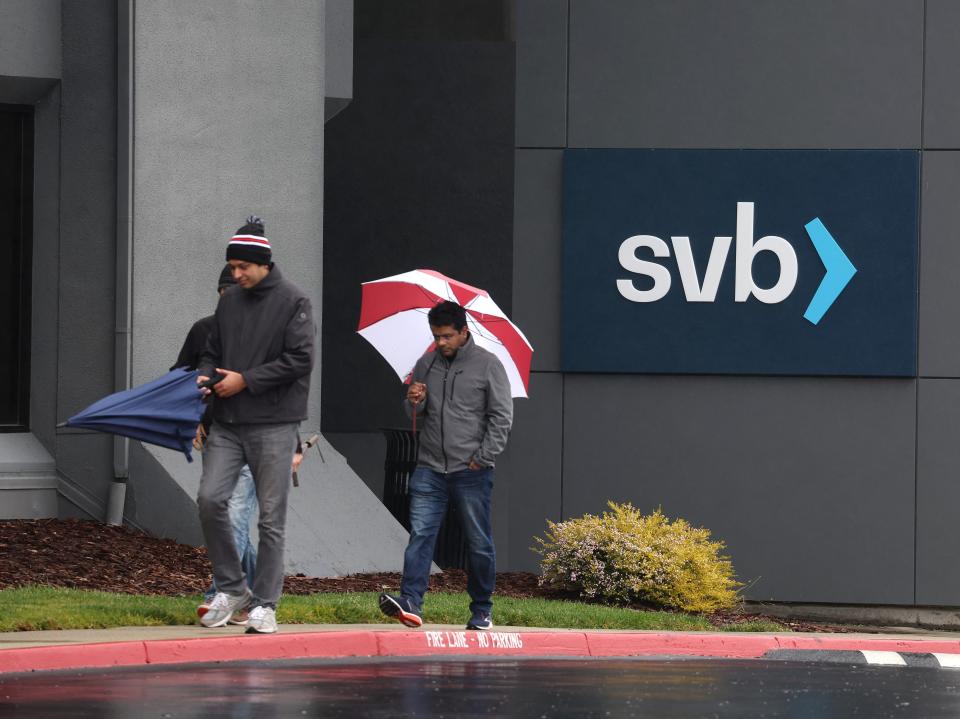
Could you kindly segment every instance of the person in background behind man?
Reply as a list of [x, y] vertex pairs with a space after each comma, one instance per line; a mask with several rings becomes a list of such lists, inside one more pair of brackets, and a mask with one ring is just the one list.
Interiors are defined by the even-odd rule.
[[[315, 330], [310, 300], [301, 290], [284, 278], [272, 259], [272, 250], [261, 219], [252, 215], [230, 240], [225, 255], [239, 288], [225, 292], [218, 303], [213, 328], [201, 357], [199, 383], [215, 375], [223, 376], [214, 386], [213, 423], [207, 442], [198, 498], [199, 515], [218, 591], [200, 622], [207, 627], [224, 626], [238, 609], [251, 605], [247, 633], [277, 632], [275, 611], [281, 595], [284, 576], [284, 543], [288, 492], [291, 484], [290, 465], [297, 443], [297, 425], [306, 418], [310, 376], [314, 360]], [[259, 503], [259, 539], [257, 572], [252, 592], [245, 586], [239, 555], [234, 545], [227, 507], [240, 469], [246, 463], [251, 467]]]
[[420, 434], [418, 464], [407, 485], [410, 499], [410, 536], [404, 559], [400, 596], [380, 594], [380, 611], [411, 627], [422, 626], [422, 601], [426, 591], [437, 535], [449, 502], [455, 503], [467, 542], [467, 566], [471, 616], [466, 629], [485, 630], [493, 628], [491, 599], [495, 581], [495, 553], [491, 525], [491, 499], [495, 459], [506, 446], [513, 415], [511, 388], [504, 367], [496, 356], [475, 344], [468, 331], [464, 307], [446, 300], [430, 309], [428, 320], [437, 348], [424, 354], [414, 366], [404, 405], [407, 413], [425, 417]]
[[[250, 468], [245, 464], [240, 471], [235, 489], [228, 502], [228, 514], [233, 533], [235, 546], [240, 554], [242, 571], [248, 588], [252, 588], [255, 577], [257, 551], [250, 538], [250, 524], [257, 507], [256, 491]], [[197, 369], [200, 359], [215, 321], [215, 315], [209, 315], [196, 321], [189, 331], [173, 368], [182, 367], [192, 370]], [[202, 453], [212, 420], [212, 401], [207, 407], [197, 431], [193, 446]], [[218, 296], [222, 296], [227, 289], [236, 285], [230, 265], [225, 265], [218, 279]], [[217, 591], [214, 581], [204, 593], [203, 601], [197, 608], [197, 614], [200, 618], [209, 610], [211, 602]], [[234, 613], [228, 623], [238, 625], [246, 625], [248, 612], [246, 607]]]

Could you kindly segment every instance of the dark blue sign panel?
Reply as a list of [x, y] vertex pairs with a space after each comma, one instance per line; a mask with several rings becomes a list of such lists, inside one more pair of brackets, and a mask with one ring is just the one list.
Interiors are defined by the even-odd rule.
[[609, 150], [565, 150], [562, 357], [563, 371], [590, 372], [915, 376], [916, 363], [919, 152], [907, 151]]

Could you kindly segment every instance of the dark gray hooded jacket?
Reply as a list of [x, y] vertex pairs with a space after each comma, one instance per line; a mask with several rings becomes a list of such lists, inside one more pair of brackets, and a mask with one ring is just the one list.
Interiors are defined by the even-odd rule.
[[298, 288], [283, 277], [276, 265], [254, 288], [231, 287], [223, 294], [216, 309], [215, 320], [199, 363], [201, 374], [211, 376], [216, 367], [241, 372], [248, 388], [227, 399], [217, 398], [213, 405], [213, 417], [216, 422], [244, 424], [291, 423], [307, 419], [307, 402], [315, 349], [315, 329], [310, 299]]
[[[513, 405], [509, 381], [500, 360], [493, 354], [475, 344], [471, 335], [450, 362], [438, 351], [428, 352], [416, 362], [411, 380], [427, 384], [426, 401], [417, 407], [418, 427], [420, 431], [419, 465], [443, 473], [451, 473], [466, 469], [472, 459], [484, 467], [493, 467], [496, 458], [506, 446], [513, 415]], [[405, 398], [403, 403], [408, 414], [412, 414], [412, 406]]]

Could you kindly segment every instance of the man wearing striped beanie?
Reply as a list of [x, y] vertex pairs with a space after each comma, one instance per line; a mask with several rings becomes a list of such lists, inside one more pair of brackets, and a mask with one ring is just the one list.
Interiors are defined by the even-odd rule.
[[[284, 575], [283, 555], [288, 491], [291, 483], [291, 463], [296, 448], [298, 424], [306, 418], [310, 376], [314, 361], [315, 331], [310, 300], [300, 289], [284, 278], [272, 258], [272, 249], [260, 218], [252, 215], [229, 241], [225, 258], [240, 289], [224, 292], [218, 304], [213, 327], [200, 360], [198, 382], [220, 378], [212, 388], [218, 398], [213, 405], [213, 424], [207, 441], [198, 499], [200, 519], [218, 592], [200, 622], [207, 627], [224, 626], [237, 611], [251, 605], [247, 633], [274, 633], [277, 629], [275, 611], [281, 595]], [[260, 511], [258, 561], [252, 592], [247, 589], [228, 514], [228, 503], [242, 465], [248, 464], [253, 474]]]
[[252, 214], [247, 220], [246, 224], [239, 229], [230, 240], [226, 252], [226, 259], [236, 271], [236, 263], [229, 261], [234, 260], [238, 262], [250, 263], [260, 266], [271, 266], [272, 250], [269, 240], [264, 236], [264, 225], [262, 219]]

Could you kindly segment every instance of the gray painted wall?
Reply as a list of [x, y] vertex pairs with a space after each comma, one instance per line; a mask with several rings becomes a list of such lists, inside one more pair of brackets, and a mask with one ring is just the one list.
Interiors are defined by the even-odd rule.
[[[60, 97], [58, 82], [61, 72], [61, 0], [11, 0], [0, 5], [0, 103], [32, 105], [34, 109], [34, 183], [32, 304], [33, 320], [31, 330], [31, 437], [7, 436], [5, 454], [28, 450], [38, 438], [48, 454], [55, 450], [54, 428], [56, 415], [58, 256]], [[9, 443], [22, 445], [16, 451]]]
[[[533, 0], [516, 4], [517, 78], [513, 314], [536, 348], [531, 400], [518, 400], [515, 427], [497, 474], [495, 527], [501, 569], [535, 568], [530, 538], [543, 530], [544, 521], [600, 510], [607, 499], [626, 499], [704, 524], [727, 543], [749, 597], [801, 601], [960, 605], [960, 585], [945, 568], [960, 550], [960, 531], [955, 520], [960, 349], [953, 335], [959, 306], [952, 278], [960, 261], [956, 197], [960, 188], [960, 105], [954, 85], [960, 65], [960, 7], [952, 0], [731, 0], [727, 2], [652, 0]], [[562, 375], [559, 370], [562, 147], [918, 148], [923, 150], [918, 380]], [[267, 12], [251, 0], [236, 2], [213, 13], [185, 0], [136, 4], [134, 381], [150, 378], [168, 366], [192, 321], [214, 307], [213, 286], [227, 238], [251, 210], [265, 215], [279, 265], [315, 298], [319, 322], [325, 73], [322, 4], [289, 0]], [[111, 439], [100, 435], [54, 430], [51, 426], [113, 389], [116, 186], [116, 3], [111, 0], [9, 0], [0, 7], [0, 101], [37, 103], [36, 210], [34, 299], [33, 430], [61, 472], [61, 515], [85, 515], [102, 510], [113, 469]], [[337, 443], [357, 456], [379, 440], [357, 434]], [[130, 506], [136, 519], [151, 501], [149, 489], [133, 486]], [[377, 463], [367, 458], [354, 467], [375, 488]], [[134, 461], [154, 468], [167, 464], [134, 452]], [[311, 414], [319, 419], [319, 381], [314, 382]], [[178, 481], [185, 508], [191, 493]]]
[[[215, 308], [215, 287], [228, 239], [251, 211], [265, 216], [278, 267], [312, 296], [320, 330], [322, 286], [323, 151], [325, 87], [325, 2], [290, 0], [268, 6], [249, 0], [211, 8], [191, 2], [152, 3], [116, 0], [11, 2], [0, 7], [0, 102], [34, 104], [36, 129], [32, 434], [7, 435], [0, 451], [0, 474], [17, 468], [19, 484], [5, 485], [8, 511], [37, 512], [40, 505], [22, 491], [43, 489], [46, 514], [103, 518], [113, 473], [113, 437], [54, 426], [114, 389], [118, 197], [131, 196], [132, 213], [124, 206], [119, 214], [132, 225], [132, 384], [161, 375], [173, 361], [191, 323]], [[327, 462], [311, 455], [305, 463], [288, 522], [288, 570], [320, 574], [398, 569], [407, 535], [332, 447], [321, 440]], [[188, 466], [178, 454], [132, 444], [125, 521], [159, 535], [201, 544], [195, 502], [200, 462]], [[352, 1], [336, 0], [330, 42], [336, 96], [346, 102], [352, 86]], [[319, 428], [320, 383], [314, 384], [304, 436]], [[130, 125], [130, 169], [127, 162], [127, 120]], [[126, 57], [128, 46], [133, 48], [128, 79]]]
[[58, 206], [59, 196], [59, 121], [60, 99], [58, 84], [61, 65], [60, 0], [11, 0], [0, 5], [0, 103], [33, 106], [34, 159], [32, 311], [30, 377], [30, 418], [32, 431], [2, 435], [0, 443], [0, 486], [3, 517], [42, 517], [56, 514], [58, 507], [58, 481], [54, 459], [55, 391], [57, 371], [56, 339]]
[[[193, 322], [215, 308], [216, 286], [228, 240], [251, 212], [264, 217], [277, 268], [311, 296], [319, 333], [322, 314], [324, 110], [325, 82], [324, 4], [308, 0], [289, 0], [269, 4], [246, 0], [211, 9], [187, 0], [162, 4], [136, 3], [133, 27], [133, 170], [132, 174], [133, 278], [132, 371], [134, 385], [166, 372]], [[311, 455], [301, 471], [301, 488], [293, 490], [288, 514], [286, 546], [287, 571], [322, 576], [351, 572], [398, 570], [407, 535], [330, 445], [324, 445], [326, 464]], [[187, 464], [179, 454], [161, 449], [133, 447], [127, 518], [155, 533], [191, 542], [203, 541], [198, 530], [195, 503], [201, 463]], [[307, 419], [300, 429], [305, 438], [320, 428], [320, 347], [319, 338]], [[352, 44], [352, 37], [336, 37], [336, 51], [342, 56]], [[350, 84], [340, 56], [339, 93]], [[338, 27], [351, 27], [341, 16]]]
[[[68, 0], [62, 4], [62, 43], [63, 63], [60, 116], [60, 196], [57, 330], [58, 368], [56, 383], [57, 421], [62, 421], [113, 390], [115, 237], [116, 233], [116, 36], [116, 2], [109, 0], [86, 1]], [[63, 481], [61, 515], [102, 518], [113, 470], [111, 440], [106, 436], [63, 429], [57, 435], [56, 460]]]
[[[400, 571], [408, 535], [364, 484], [332, 445], [321, 439], [318, 448], [307, 452], [299, 472], [299, 487], [291, 487], [285, 538], [285, 563], [287, 574], [303, 573], [308, 576], [334, 576], [359, 572]], [[133, 443], [131, 454], [131, 477], [126, 508], [129, 518], [136, 524], [146, 524], [153, 535], [172, 537], [184, 542], [202, 544], [203, 538], [196, 520], [196, 497], [201, 475], [201, 462], [186, 464], [181, 456], [163, 449]], [[159, 504], [165, 511], [159, 514], [151, 504]]]
[[34, 108], [34, 199], [31, 351], [31, 367], [30, 422], [31, 430], [51, 455], [56, 449], [57, 402], [59, 294], [59, 243], [60, 175], [60, 86], [56, 85], [35, 103]]
[[[227, 241], [253, 211], [264, 218], [278, 268], [313, 298], [315, 321], [320, 322], [322, 246], [324, 49], [323, 5], [312, 0], [286, 0], [268, 5], [250, 0], [228, 3], [214, 10], [189, 0], [137, 4], [135, 18], [134, 217], [133, 379], [136, 384], [161, 374], [172, 363], [191, 323], [215, 308], [217, 278], [223, 263]], [[319, 427], [320, 388], [318, 360], [311, 392], [309, 429]]]
[[325, 33], [324, 40], [325, 62], [325, 120], [329, 120], [349, 103], [353, 96], [353, 33], [354, 5], [353, 0], [325, 0]]
[[59, 78], [61, 67], [61, 44], [60, 40], [61, 0], [5, 0], [0, 6], [0, 75], [11, 77], [50, 78]]

